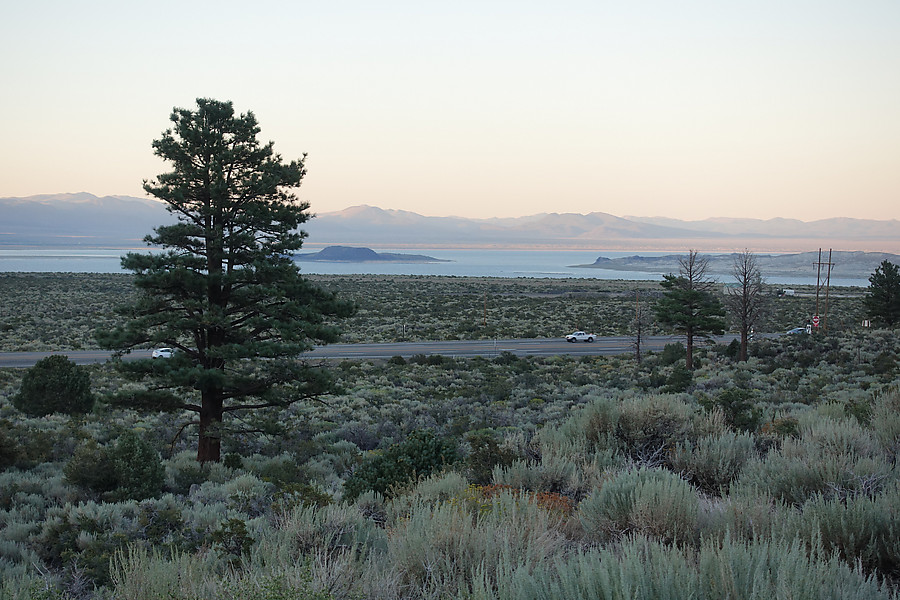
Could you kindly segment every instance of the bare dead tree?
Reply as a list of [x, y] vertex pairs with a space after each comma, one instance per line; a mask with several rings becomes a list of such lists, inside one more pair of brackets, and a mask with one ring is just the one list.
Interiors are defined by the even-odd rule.
[[746, 361], [748, 356], [748, 342], [754, 326], [761, 315], [765, 305], [764, 284], [756, 257], [750, 250], [746, 250], [735, 254], [733, 260], [732, 273], [736, 286], [729, 288], [725, 296], [725, 303], [734, 320], [738, 325], [740, 333], [740, 351], [739, 360]]
[[715, 281], [708, 275], [709, 265], [709, 258], [705, 256], [700, 255], [697, 250], [690, 249], [687, 255], [683, 255], [679, 257], [679, 275], [685, 279], [690, 289], [707, 293], [712, 292], [715, 286]]

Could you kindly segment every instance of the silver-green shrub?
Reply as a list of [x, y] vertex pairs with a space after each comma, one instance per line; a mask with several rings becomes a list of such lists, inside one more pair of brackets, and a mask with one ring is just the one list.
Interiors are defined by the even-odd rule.
[[896, 482], [886, 490], [874, 497], [858, 496], [843, 499], [827, 498], [819, 494], [804, 505], [799, 523], [799, 534], [811, 546], [819, 542], [826, 552], [836, 551], [850, 565], [860, 564], [868, 573], [896, 574], [900, 572], [900, 482]]
[[422, 597], [449, 597], [478, 569], [482, 569], [483, 576], [496, 582], [501, 573], [496, 567], [505, 560], [513, 560], [518, 564], [533, 568], [559, 554], [568, 544], [558, 525], [558, 518], [541, 508], [525, 494], [504, 491], [484, 501], [468, 504], [464, 500], [434, 504], [421, 502], [412, 507], [407, 518], [396, 523], [394, 534], [390, 537], [387, 563], [399, 576], [402, 585], [419, 590]]
[[675, 473], [664, 469], [642, 468], [618, 472], [578, 505], [577, 514], [587, 537], [600, 542], [611, 542], [632, 534], [646, 535], [666, 543], [692, 543], [697, 535], [699, 504], [697, 493], [691, 485]]
[[896, 385], [877, 394], [871, 416], [870, 423], [871, 430], [881, 446], [886, 456], [895, 462], [900, 458], [900, 386]]
[[599, 598], [617, 600], [639, 599], [644, 600], [769, 600], [780, 598], [795, 600], [892, 600], [896, 597], [887, 586], [871, 576], [866, 576], [835, 558], [816, 552], [810, 553], [798, 542], [774, 541], [739, 542], [728, 539], [703, 543], [699, 550], [670, 546], [640, 536], [624, 540], [616, 549], [606, 548], [583, 550], [539, 565], [533, 568], [506, 557], [495, 567], [502, 575], [495, 580], [487, 575], [484, 568], [477, 570], [471, 581], [462, 583], [456, 598], [461, 600], [591, 600]]
[[694, 442], [686, 441], [677, 445], [670, 459], [671, 468], [707, 494], [726, 495], [730, 485], [740, 474], [744, 466], [755, 454], [753, 434], [737, 433], [728, 431], [716, 436], [705, 436]]
[[779, 449], [771, 451], [764, 458], [753, 460], [747, 463], [736, 485], [764, 490], [777, 499], [798, 506], [817, 494], [840, 497], [874, 494], [888, 481], [894, 478], [894, 468], [881, 451], [881, 447], [871, 432], [862, 428], [853, 418], [837, 420], [826, 418], [812, 419], [806, 418], [801, 425], [801, 439], [786, 438]]

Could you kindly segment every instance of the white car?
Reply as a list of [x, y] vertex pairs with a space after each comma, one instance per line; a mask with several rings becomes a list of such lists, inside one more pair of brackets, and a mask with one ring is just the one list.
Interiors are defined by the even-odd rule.
[[580, 341], [584, 341], [590, 343], [592, 343], [596, 337], [593, 333], [587, 333], [583, 331], [577, 331], [566, 336], [566, 341], [573, 343]]
[[176, 350], [167, 347], [163, 348], [154, 349], [151, 354], [151, 358], [155, 359], [158, 358], [171, 358]]

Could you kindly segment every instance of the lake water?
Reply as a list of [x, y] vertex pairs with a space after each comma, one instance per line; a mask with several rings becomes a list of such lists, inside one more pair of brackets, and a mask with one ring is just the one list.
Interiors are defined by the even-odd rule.
[[[547, 278], [583, 278], [637, 280], [662, 280], [662, 273], [581, 268], [570, 266], [593, 263], [600, 256], [613, 258], [638, 254], [649, 256], [666, 255], [672, 252], [558, 251], [541, 250], [399, 249], [377, 248], [377, 252], [387, 252], [425, 255], [452, 262], [430, 263], [356, 263], [298, 262], [302, 272], [312, 274], [422, 275]], [[64, 248], [42, 249], [0, 249], [0, 272], [47, 272], [112, 273], [121, 272], [120, 257], [128, 251], [150, 252], [146, 249], [98, 249]], [[807, 277], [767, 277], [766, 281], [772, 285], [816, 285], [815, 273]], [[869, 282], [867, 273], [863, 279], [832, 278], [831, 285], [836, 286], [867, 287]]]

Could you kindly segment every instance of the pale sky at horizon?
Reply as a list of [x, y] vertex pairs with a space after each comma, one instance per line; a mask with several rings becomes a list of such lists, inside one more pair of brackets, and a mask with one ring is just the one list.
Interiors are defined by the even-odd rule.
[[0, 24], [0, 113], [5, 121], [0, 142], [0, 197], [86, 191], [98, 195], [144, 196], [140, 183], [170, 169], [152, 153], [151, 144], [168, 126], [172, 107], [193, 107], [198, 96], [233, 101], [238, 112], [254, 111], [266, 140], [287, 160], [308, 153], [308, 175], [299, 193], [319, 214], [365, 204], [435, 216], [504, 217], [550, 212], [604, 212], [622, 216], [790, 218], [900, 218], [900, 4], [897, 0], [712, 2], [659, 0], [628, 2], [409, 2], [204, 2], [163, 0], [151, 3], [54, 1], [4, 4]]

